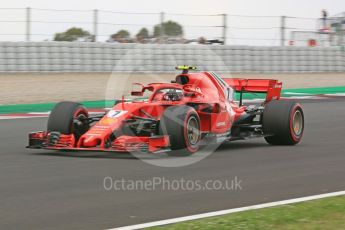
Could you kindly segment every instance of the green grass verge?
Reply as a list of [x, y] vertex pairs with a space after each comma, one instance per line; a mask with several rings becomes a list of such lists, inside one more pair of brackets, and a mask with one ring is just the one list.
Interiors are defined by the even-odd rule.
[[[20, 113], [37, 112], [45, 112], [49, 111], [53, 108], [56, 103], [41, 103], [39, 104], [24, 104], [4, 105], [0, 105], [0, 114]], [[322, 94], [328, 94], [345, 93], [345, 86], [341, 86], [337, 87], [317, 88], [293, 89], [286, 89], [282, 91], [282, 97], [292, 97], [297, 95], [302, 96]], [[107, 101], [102, 100], [98, 101], [92, 101], [80, 102], [88, 108], [97, 108], [112, 107], [115, 101]], [[266, 94], [254, 93], [245, 93], [242, 99], [264, 99]], [[235, 98], [237, 100], [239, 100], [239, 95], [240, 94], [236, 93]]]
[[271, 229], [290, 230], [336, 230], [345, 229], [345, 196], [340, 196], [338, 197], [328, 198], [305, 202], [268, 208], [242, 212], [216, 217], [208, 218], [192, 221], [183, 222], [175, 224], [150, 228], [151, 229], [178, 230], [191, 229], [219, 230], [226, 229], [244, 229], [267, 230]]
[[[50, 111], [54, 107], [56, 103], [41, 103], [39, 104], [24, 104], [4, 105], [0, 105], [0, 114], [20, 113], [37, 112], [45, 112]], [[88, 108], [100, 108], [111, 107], [114, 103], [114, 101], [88, 101], [84, 102], [80, 102]]]

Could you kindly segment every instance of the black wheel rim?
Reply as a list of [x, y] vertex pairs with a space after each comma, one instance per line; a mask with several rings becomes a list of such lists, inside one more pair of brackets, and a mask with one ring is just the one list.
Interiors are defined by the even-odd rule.
[[200, 134], [199, 128], [199, 124], [197, 120], [194, 116], [193, 116], [189, 118], [187, 122], [187, 137], [189, 144], [194, 145], [196, 145], [198, 143]]
[[300, 110], [296, 110], [293, 116], [292, 123], [292, 129], [294, 133], [296, 136], [300, 136], [302, 134], [303, 130], [303, 116]]

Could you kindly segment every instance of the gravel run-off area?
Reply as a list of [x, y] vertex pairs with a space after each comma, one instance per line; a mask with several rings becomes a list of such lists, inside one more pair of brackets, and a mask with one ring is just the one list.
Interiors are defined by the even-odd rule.
[[[152, 74], [146, 73], [1, 73], [0, 76], [1, 89], [0, 94], [0, 105], [33, 103], [56, 102], [64, 100], [79, 101], [88, 101], [110, 99], [118, 97], [130, 91], [132, 82], [150, 83], [153, 82], [168, 82], [174, 78], [176, 74], [160, 74], [156, 73]], [[283, 88], [309, 88], [339, 86], [345, 86], [345, 73], [310, 73], [306, 74], [222, 74], [223, 77], [260, 78], [268, 78], [277, 79], [283, 82]]]

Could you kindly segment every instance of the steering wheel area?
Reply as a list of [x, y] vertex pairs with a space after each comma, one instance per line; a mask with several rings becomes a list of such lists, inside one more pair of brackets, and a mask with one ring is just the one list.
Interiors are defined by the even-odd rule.
[[183, 96], [183, 94], [182, 89], [170, 88], [166, 88], [164, 89], [158, 90], [154, 95], [152, 99], [154, 101], [178, 101], [182, 100]]
[[180, 101], [182, 98], [182, 94], [177, 93], [175, 90], [173, 90], [166, 92], [163, 96], [163, 100], [168, 101]]

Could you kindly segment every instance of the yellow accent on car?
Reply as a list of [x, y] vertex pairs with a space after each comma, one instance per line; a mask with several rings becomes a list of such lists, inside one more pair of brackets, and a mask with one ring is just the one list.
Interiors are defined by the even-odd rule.
[[175, 69], [178, 70], [195, 70], [198, 68], [194, 66], [182, 65], [180, 66], [176, 66]]

